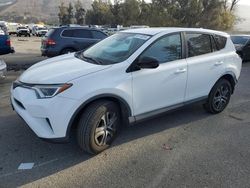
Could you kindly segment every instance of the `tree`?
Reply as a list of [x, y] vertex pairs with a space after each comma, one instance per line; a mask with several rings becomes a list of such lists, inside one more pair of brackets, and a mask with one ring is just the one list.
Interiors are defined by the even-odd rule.
[[73, 24], [74, 22], [74, 9], [72, 3], [70, 2], [68, 7], [67, 10], [67, 17], [68, 21], [67, 19], [68, 23], [69, 24]]
[[68, 17], [67, 8], [64, 4], [64, 2], [62, 2], [59, 6], [59, 11], [58, 15], [59, 19], [59, 23], [62, 25], [64, 25], [68, 24]]
[[85, 14], [86, 12], [82, 5], [83, 4], [79, 1], [81, 0], [78, 0], [75, 4], [75, 11], [76, 9], [75, 15], [76, 23], [80, 25], [86, 24], [85, 23]]
[[236, 18], [233, 11], [235, 6], [240, 0], [154, 0], [150, 3], [146, 3], [145, 0], [125, 0], [121, 2], [120, 0], [115, 0], [113, 5], [109, 3], [105, 3], [100, 0], [95, 0], [92, 5], [92, 10], [88, 10], [86, 17], [86, 22], [90, 24], [96, 24], [100, 25], [107, 24], [112, 24], [128, 26], [133, 25], [163, 26], [197, 27], [201, 27], [205, 28], [225, 30], [231, 29], [235, 23]]
[[113, 16], [110, 9], [110, 3], [106, 3], [101, 1], [102, 0], [95, 0], [92, 5], [92, 10], [88, 10], [86, 14], [86, 23], [89, 24], [100, 25], [111, 24], [112, 20], [113, 20]]

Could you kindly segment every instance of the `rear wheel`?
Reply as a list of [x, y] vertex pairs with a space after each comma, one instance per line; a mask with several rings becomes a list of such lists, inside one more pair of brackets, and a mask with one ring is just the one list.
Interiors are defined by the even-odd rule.
[[230, 100], [232, 92], [232, 87], [229, 81], [225, 79], [221, 79], [215, 84], [210, 93], [207, 101], [205, 105], [204, 106], [207, 111], [213, 114], [216, 114], [222, 112], [227, 106]]
[[89, 106], [83, 113], [80, 118], [77, 130], [77, 138], [79, 146], [85, 151], [92, 154], [96, 154], [101, 152], [109, 147], [115, 138], [118, 132], [121, 123], [120, 112], [119, 108], [115, 102], [109, 101], [97, 101]]

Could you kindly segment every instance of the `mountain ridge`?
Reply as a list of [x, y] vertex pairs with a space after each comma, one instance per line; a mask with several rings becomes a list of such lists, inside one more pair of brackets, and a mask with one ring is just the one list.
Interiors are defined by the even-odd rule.
[[[29, 21], [33, 20], [36, 21], [42, 21], [49, 22], [47, 21], [53, 22], [58, 21], [58, 7], [63, 1], [66, 5], [70, 2], [73, 3], [77, 1], [78, 0], [0, 0], [0, 4], [4, 4], [4, 3], [8, 6], [2, 6], [0, 10], [0, 15], [1, 19], [4, 19], [8, 21], [12, 21], [22, 19]], [[85, 9], [89, 9], [91, 7], [92, 1], [93, 0], [79, 0], [82, 2], [83, 6]], [[13, 2], [13, 4], [7, 4], [11, 2]]]

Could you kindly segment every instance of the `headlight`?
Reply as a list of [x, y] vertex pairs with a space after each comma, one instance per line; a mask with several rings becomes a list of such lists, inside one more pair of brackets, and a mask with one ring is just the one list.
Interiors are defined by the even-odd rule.
[[32, 86], [32, 90], [33, 89], [35, 90], [38, 97], [38, 98], [42, 99], [40, 98], [50, 98], [55, 96], [60, 93], [61, 93], [66, 90], [72, 86], [72, 84], [58, 84], [60, 85], [56, 84], [58, 85], [36, 85]]

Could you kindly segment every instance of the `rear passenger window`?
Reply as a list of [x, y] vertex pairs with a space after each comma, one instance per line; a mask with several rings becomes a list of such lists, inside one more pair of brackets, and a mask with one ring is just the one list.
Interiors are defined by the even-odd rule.
[[73, 37], [73, 30], [64, 30], [62, 34], [63, 37]]
[[102, 39], [106, 38], [106, 35], [99, 31], [91, 31], [94, 39]]
[[213, 52], [212, 51], [210, 37], [210, 35], [204, 34], [189, 33], [185, 36], [187, 36], [188, 52], [188, 56], [191, 57], [197, 56], [209, 53]]
[[78, 29], [74, 30], [74, 37], [79, 38], [92, 38], [91, 32], [89, 30], [81, 29]]
[[216, 35], [215, 34], [214, 39], [215, 39], [218, 50], [220, 50], [224, 48], [225, 48], [227, 40], [227, 38], [222, 36]]

